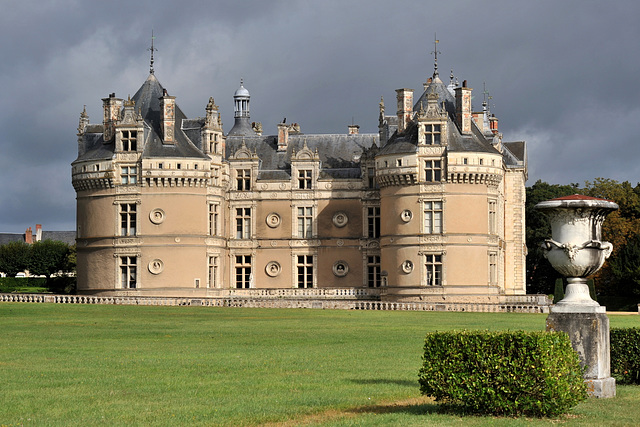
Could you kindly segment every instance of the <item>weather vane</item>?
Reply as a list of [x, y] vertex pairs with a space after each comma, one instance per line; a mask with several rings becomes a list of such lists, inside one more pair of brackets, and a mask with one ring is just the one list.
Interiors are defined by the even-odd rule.
[[443, 52], [438, 51], [437, 46], [439, 42], [439, 41], [435, 32], [434, 35], [434, 51], [431, 52], [431, 54], [434, 54], [434, 78], [438, 76], [438, 70], [437, 59], [438, 53], [442, 53]]
[[154, 70], [153, 66], [154, 62], [154, 51], [158, 51], [156, 50], [158, 49], [154, 48], [154, 40], [155, 38], [153, 34], [153, 30], [152, 29], [151, 46], [151, 47], [147, 49], [147, 50], [151, 51], [150, 68], [150, 74], [154, 74]]

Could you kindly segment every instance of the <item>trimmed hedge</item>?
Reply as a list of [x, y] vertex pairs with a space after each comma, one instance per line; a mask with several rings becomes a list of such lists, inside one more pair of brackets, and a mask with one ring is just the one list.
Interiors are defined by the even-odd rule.
[[430, 396], [450, 407], [466, 412], [496, 415], [550, 417], [563, 414], [587, 397], [583, 374], [577, 353], [572, 349], [568, 335], [562, 332], [486, 331], [450, 331], [430, 333], [426, 336], [424, 349], [423, 364], [419, 374], [421, 394]]
[[640, 384], [640, 328], [610, 328], [610, 346], [611, 374], [616, 380], [617, 384]]

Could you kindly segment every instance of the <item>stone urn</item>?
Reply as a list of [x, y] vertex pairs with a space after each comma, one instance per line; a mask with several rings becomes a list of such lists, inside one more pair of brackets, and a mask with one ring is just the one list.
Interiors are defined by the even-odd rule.
[[538, 203], [535, 208], [542, 211], [548, 216], [552, 230], [552, 238], [546, 240], [543, 244], [545, 255], [555, 270], [567, 278], [567, 285], [564, 299], [555, 305], [559, 308], [566, 306], [581, 307], [600, 307], [598, 303], [590, 297], [586, 278], [601, 268], [606, 258], [610, 257], [613, 247], [611, 243], [601, 241], [601, 226], [606, 216], [611, 212], [618, 209], [618, 205], [612, 201], [580, 195], [572, 195]]

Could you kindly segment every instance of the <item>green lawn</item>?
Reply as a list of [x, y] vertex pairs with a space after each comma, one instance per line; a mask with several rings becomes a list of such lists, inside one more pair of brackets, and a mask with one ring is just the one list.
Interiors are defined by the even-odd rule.
[[[0, 425], [253, 425], [267, 423], [342, 425], [477, 425], [548, 424], [560, 422], [567, 425], [629, 425], [637, 423], [640, 412], [640, 387], [618, 387], [618, 398], [588, 401], [560, 420], [503, 419], [488, 417], [462, 417], [439, 413], [438, 406], [420, 396], [417, 381], [423, 337], [427, 331], [451, 329], [544, 329], [546, 315], [509, 313], [383, 312], [282, 309], [255, 309], [182, 307], [108, 306], [0, 303]], [[610, 315], [612, 327], [640, 326], [639, 315]]]

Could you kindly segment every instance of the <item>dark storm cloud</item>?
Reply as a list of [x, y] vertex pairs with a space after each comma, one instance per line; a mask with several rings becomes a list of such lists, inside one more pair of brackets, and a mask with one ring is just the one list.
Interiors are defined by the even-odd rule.
[[85, 103], [92, 122], [101, 121], [101, 99], [114, 91], [120, 98], [135, 93], [148, 74], [150, 33], [153, 28], [156, 38], [155, 74], [189, 117], [203, 115], [209, 95], [220, 105], [226, 131], [233, 125], [233, 94], [242, 77], [251, 93], [251, 120], [261, 121], [266, 132], [274, 132], [281, 118], [300, 123], [303, 132], [343, 133], [353, 119], [364, 132], [377, 132], [378, 103], [383, 95], [388, 115], [395, 111], [395, 88], [410, 87], [419, 95], [424, 81], [433, 73], [433, 39], [437, 31], [440, 75], [447, 82], [451, 68], [459, 81], [466, 80], [474, 90], [473, 109], [481, 109], [484, 83], [491, 96], [490, 107], [499, 119], [506, 141], [525, 139], [528, 143], [530, 184], [539, 179], [554, 183], [582, 182], [601, 176], [637, 184], [640, 174], [635, 136], [640, 110], [640, 90], [635, 81], [640, 65], [637, 50], [640, 28], [635, 21], [640, 11], [637, 1], [596, 2], [580, 0], [564, 1], [456, 1], [444, 2], [402, 1], [265, 1], [102, 2], [46, 1], [2, 3], [0, 33], [3, 37], [0, 85], [2, 92], [0, 107], [0, 232], [20, 232], [37, 222], [49, 229], [75, 229], [75, 194], [70, 183], [70, 163], [76, 158], [76, 129], [79, 115]]

